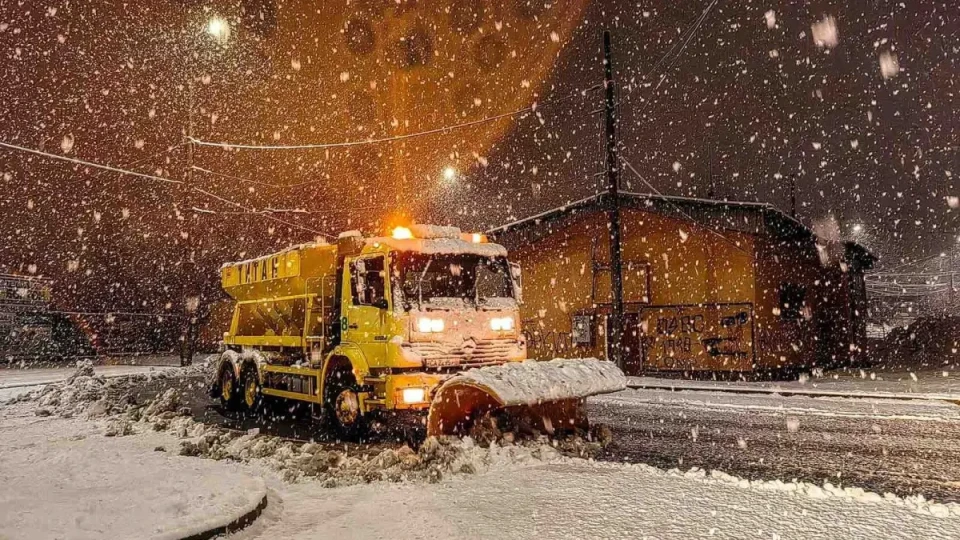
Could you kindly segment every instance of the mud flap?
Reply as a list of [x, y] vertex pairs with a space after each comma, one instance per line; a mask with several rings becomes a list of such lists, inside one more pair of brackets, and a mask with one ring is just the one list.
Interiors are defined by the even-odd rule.
[[624, 390], [626, 386], [626, 377], [614, 363], [592, 359], [559, 359], [546, 362], [528, 361], [470, 370], [448, 380], [435, 392], [428, 417], [427, 436], [466, 434], [473, 422], [487, 414], [505, 414], [552, 435], [556, 430], [587, 429], [588, 423], [585, 411], [585, 397]]

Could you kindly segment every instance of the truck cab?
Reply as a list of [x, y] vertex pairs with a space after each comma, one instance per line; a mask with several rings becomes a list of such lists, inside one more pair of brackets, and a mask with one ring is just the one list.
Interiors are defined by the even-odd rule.
[[211, 389], [228, 408], [255, 409], [261, 396], [302, 401], [319, 407], [342, 435], [356, 436], [372, 413], [391, 411], [426, 411], [438, 386], [457, 373], [469, 368], [526, 360], [526, 347], [519, 323], [520, 271], [508, 262], [506, 250], [479, 234], [464, 234], [454, 227], [417, 226], [395, 228], [389, 236], [364, 237], [357, 233], [344, 233], [335, 244], [307, 244], [254, 260], [225, 265], [222, 272], [223, 287], [237, 302], [230, 330], [224, 337], [224, 348]]

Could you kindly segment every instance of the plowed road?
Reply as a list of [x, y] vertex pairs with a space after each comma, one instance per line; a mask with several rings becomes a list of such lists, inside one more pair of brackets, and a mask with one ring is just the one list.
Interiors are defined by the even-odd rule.
[[614, 431], [614, 441], [602, 458], [607, 460], [642, 462], [661, 467], [717, 469], [751, 479], [800, 480], [857, 486], [882, 493], [889, 491], [904, 495], [918, 493], [943, 501], [960, 501], [960, 406], [938, 401], [899, 401], [868, 399], [791, 397], [730, 394], [699, 391], [629, 390], [621, 393], [590, 399], [590, 421], [607, 423]]

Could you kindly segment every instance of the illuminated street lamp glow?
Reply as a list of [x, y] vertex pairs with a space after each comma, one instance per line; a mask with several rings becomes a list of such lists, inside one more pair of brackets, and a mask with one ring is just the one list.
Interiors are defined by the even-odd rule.
[[863, 225], [861, 224], [856, 224], [854, 225], [853, 226], [853, 231], [854, 233], [858, 233], [862, 232], [863, 229]]
[[457, 175], [457, 170], [451, 166], [447, 166], [443, 171], [443, 175], [444, 179], [448, 181], [452, 181], [456, 179]]
[[230, 33], [230, 25], [224, 18], [214, 16], [210, 19], [207, 25], [207, 33], [216, 39], [218, 42], [223, 43], [229, 39]]

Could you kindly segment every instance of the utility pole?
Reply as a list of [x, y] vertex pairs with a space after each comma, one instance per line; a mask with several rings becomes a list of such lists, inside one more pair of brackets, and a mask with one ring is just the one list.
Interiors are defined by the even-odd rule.
[[796, 193], [796, 175], [791, 173], [790, 178], [790, 190], [791, 212], [791, 216], [796, 220], [797, 213], [796, 202], [797, 204]]
[[195, 123], [194, 118], [194, 74], [189, 69], [187, 81], [187, 122], [186, 129], [187, 161], [185, 175], [186, 182], [184, 196], [184, 226], [187, 238], [182, 238], [183, 244], [183, 258], [181, 266], [185, 273], [183, 284], [181, 301], [184, 302], [184, 319], [181, 337], [180, 366], [186, 366], [192, 364], [195, 331], [196, 309], [191, 309], [192, 294], [196, 293], [194, 275], [196, 271], [195, 267], [186, 270], [188, 262], [192, 260], [193, 254], [191, 250], [193, 228], [192, 221], [196, 216], [187, 210], [187, 206], [189, 199], [189, 191], [193, 185], [194, 173], [194, 145], [192, 141], [194, 134]]
[[608, 333], [608, 359], [614, 362], [618, 367], [623, 368], [623, 359], [622, 336], [624, 319], [620, 212], [619, 177], [620, 170], [616, 129], [618, 122], [611, 50], [611, 38], [609, 30], [603, 32], [605, 106], [604, 110], [605, 126], [607, 188], [608, 202], [608, 214], [610, 241], [611, 283], [613, 304]]
[[707, 143], [708, 165], [708, 199], [716, 199], [716, 185], [714, 180], [713, 167], [713, 147], [712, 142], [708, 139]]

